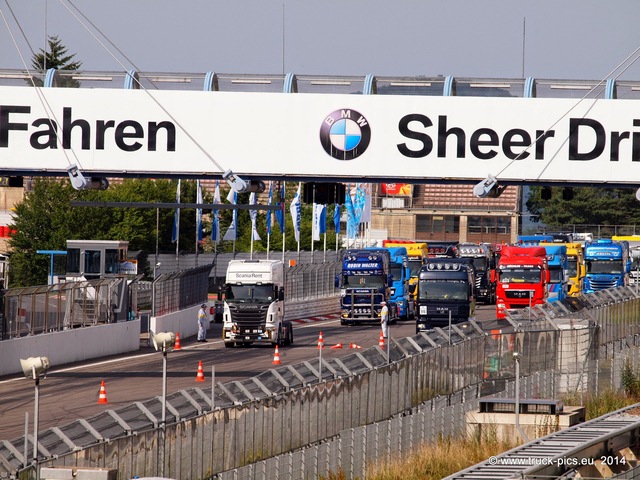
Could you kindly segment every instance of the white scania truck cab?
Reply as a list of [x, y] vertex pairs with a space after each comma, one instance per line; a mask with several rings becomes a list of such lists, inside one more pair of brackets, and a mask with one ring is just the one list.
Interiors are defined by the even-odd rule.
[[284, 265], [282, 261], [274, 260], [231, 260], [228, 265], [224, 293], [224, 304], [222, 337], [226, 347], [233, 347], [237, 345], [249, 345], [253, 343], [268, 343], [283, 346], [293, 344], [292, 322], [284, 321]]

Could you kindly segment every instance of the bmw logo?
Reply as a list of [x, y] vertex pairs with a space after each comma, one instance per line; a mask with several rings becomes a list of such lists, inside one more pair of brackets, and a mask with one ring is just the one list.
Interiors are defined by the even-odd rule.
[[334, 111], [327, 116], [323, 122], [320, 131], [320, 140], [325, 151], [331, 156], [339, 160], [352, 160], [363, 154], [369, 145], [371, 137], [371, 131], [369, 123], [365, 117], [360, 113], [354, 110], [348, 109], [342, 109]]

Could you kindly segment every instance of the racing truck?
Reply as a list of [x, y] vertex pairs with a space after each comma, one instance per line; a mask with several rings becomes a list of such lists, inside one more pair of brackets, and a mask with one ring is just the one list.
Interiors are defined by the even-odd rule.
[[293, 333], [291, 321], [284, 321], [284, 263], [278, 260], [231, 260], [228, 265], [224, 290], [223, 317], [222, 337], [226, 348], [238, 345], [249, 345], [253, 343], [268, 343], [283, 346], [293, 344]]
[[388, 323], [395, 323], [398, 318], [397, 306], [391, 302], [391, 288], [393, 284], [393, 276], [391, 272], [391, 261], [389, 249], [384, 248], [348, 249], [344, 251], [343, 256], [341, 273], [335, 276], [335, 286], [340, 289], [341, 325], [375, 323], [380, 323], [381, 302], [386, 301], [389, 313]]
[[547, 261], [547, 254], [544, 247], [536, 246], [527, 247], [511, 246], [503, 246], [497, 270], [496, 305], [496, 314], [498, 319], [504, 319], [508, 309], [521, 309], [545, 303], [548, 297], [548, 285], [550, 281], [550, 274]]
[[495, 256], [489, 244], [461, 243], [458, 247], [458, 253], [460, 258], [470, 258], [473, 262], [475, 277], [476, 299], [481, 300], [488, 305], [495, 304], [496, 294], [495, 269]]
[[425, 331], [435, 327], [448, 325], [450, 320], [452, 324], [464, 322], [475, 317], [475, 278], [472, 258], [430, 258], [419, 272], [417, 309], [416, 318], [416, 332]]

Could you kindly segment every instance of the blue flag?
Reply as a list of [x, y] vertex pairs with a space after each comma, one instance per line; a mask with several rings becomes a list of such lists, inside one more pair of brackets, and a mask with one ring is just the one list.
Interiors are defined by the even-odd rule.
[[279, 203], [280, 209], [276, 210], [275, 213], [276, 219], [280, 227], [281, 234], [284, 234], [285, 230], [285, 217], [284, 212], [285, 204], [286, 182], [282, 182], [280, 189], [280, 201]]
[[345, 207], [347, 214], [347, 239], [354, 239], [357, 237], [358, 229], [358, 224], [356, 220], [356, 216], [354, 207], [349, 189], [348, 188], [345, 197]]
[[[197, 241], [198, 243], [202, 242], [203, 238], [202, 212], [202, 208], [196, 208], [196, 229]], [[200, 180], [197, 180], [197, 192], [196, 203], [201, 204], [203, 203], [203, 195]]]
[[[180, 209], [176, 207], [174, 215], [174, 222], [172, 232], [172, 243], [176, 243], [178, 241], [179, 233], [180, 213]], [[179, 178], [177, 186], [176, 199], [176, 203], [180, 203], [180, 193], [181, 181]]]
[[[271, 233], [272, 216], [273, 212], [269, 210], [267, 210], [266, 215], [266, 229], [267, 235], [270, 235]], [[269, 206], [272, 205], [273, 195], [273, 181], [271, 181], [270, 184], [267, 203]]]
[[341, 216], [341, 209], [340, 205], [336, 203], [335, 205], [334, 212], [334, 217], [333, 217], [335, 229], [335, 234], [339, 234], [341, 230], [341, 224], [340, 220]]

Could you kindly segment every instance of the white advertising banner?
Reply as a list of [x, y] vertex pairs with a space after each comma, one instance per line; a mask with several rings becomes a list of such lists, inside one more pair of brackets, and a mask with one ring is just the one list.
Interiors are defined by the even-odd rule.
[[362, 95], [296, 94], [48, 88], [0, 87], [0, 175], [64, 173], [70, 164], [77, 164], [85, 175], [134, 176], [218, 177], [226, 170], [249, 177], [275, 178], [284, 176], [351, 181], [393, 181], [419, 183], [433, 180], [476, 181], [492, 174], [502, 181], [519, 183], [550, 182], [606, 183], [640, 185], [640, 100], [600, 100]]

